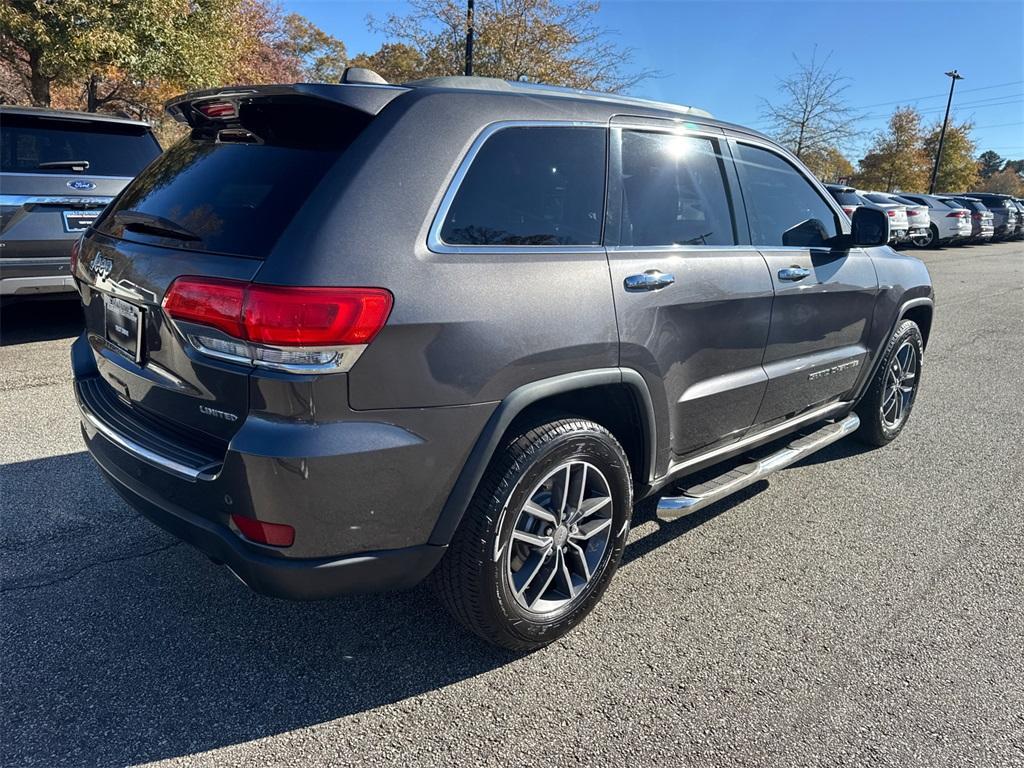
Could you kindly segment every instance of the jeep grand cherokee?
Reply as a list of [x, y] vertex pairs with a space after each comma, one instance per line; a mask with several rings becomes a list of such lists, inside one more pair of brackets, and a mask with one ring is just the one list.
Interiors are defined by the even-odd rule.
[[188, 94], [167, 107], [191, 132], [137, 178], [92, 227], [76, 252], [75, 269], [88, 326], [71, 353], [87, 448], [112, 486], [142, 513], [226, 566], [258, 592], [295, 599], [407, 587], [429, 577], [457, 619], [484, 638], [512, 649], [539, 648], [576, 626], [601, 597], [621, 558], [635, 503], [653, 497], [664, 520], [693, 512], [854, 431], [870, 445], [884, 445], [903, 431], [915, 402], [932, 315], [932, 288], [923, 263], [889, 249], [887, 216], [866, 205], [848, 217], [800, 162], [764, 136], [694, 109], [597, 94], [476, 78], [446, 78], [392, 86], [367, 73], [350, 71], [342, 84], [262, 86]]

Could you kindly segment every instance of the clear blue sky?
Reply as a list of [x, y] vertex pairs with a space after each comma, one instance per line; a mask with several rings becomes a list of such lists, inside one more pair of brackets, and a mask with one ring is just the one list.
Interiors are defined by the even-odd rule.
[[[724, 119], [760, 128], [759, 97], [776, 98], [777, 79], [793, 69], [792, 53], [808, 59], [816, 43], [820, 54], [833, 51], [833, 60], [849, 79], [848, 102], [873, 117], [863, 123], [865, 131], [880, 129], [896, 103], [917, 106], [928, 121], [941, 120], [950, 81], [942, 73], [956, 67], [966, 78], [957, 84], [953, 117], [975, 121], [978, 150], [993, 149], [1008, 158], [1024, 158], [1024, 3], [1019, 0], [885, 0], [881, 2], [838, 0], [687, 1], [603, 0], [597, 23], [614, 32], [624, 46], [635, 48], [634, 67], [659, 70], [663, 76], [637, 85], [632, 95], [699, 106]], [[375, 50], [383, 40], [367, 28], [366, 16], [400, 12], [408, 5], [398, 0], [283, 0], [285, 9], [300, 13], [345, 42], [350, 54]], [[867, 137], [847, 148], [852, 160], [858, 160], [871, 138]]]

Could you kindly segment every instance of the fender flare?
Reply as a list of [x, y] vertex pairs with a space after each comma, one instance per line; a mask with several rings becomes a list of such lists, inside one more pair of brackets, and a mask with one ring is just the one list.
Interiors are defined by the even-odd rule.
[[515, 389], [501, 401], [479, 435], [444, 505], [428, 541], [432, 544], [443, 546], [449, 544], [492, 458], [499, 447], [500, 440], [514, 419], [535, 403], [552, 396], [607, 385], [626, 385], [635, 397], [644, 431], [642, 476], [650, 480], [654, 471], [657, 453], [657, 432], [653, 403], [648, 386], [639, 372], [627, 368], [611, 367], [569, 373], [529, 383]]
[[[900, 322], [905, 318], [908, 311], [919, 306], [929, 306], [934, 316], [934, 299], [928, 295], [907, 300], [901, 303], [887, 335], [883, 339], [882, 346], [883, 350]], [[865, 377], [853, 399], [854, 404], [858, 404], [869, 388], [882, 362], [882, 353], [877, 358], [872, 364], [869, 375]]]

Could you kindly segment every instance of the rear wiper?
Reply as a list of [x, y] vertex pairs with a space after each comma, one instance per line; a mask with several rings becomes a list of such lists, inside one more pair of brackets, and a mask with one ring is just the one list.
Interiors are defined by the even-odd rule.
[[200, 241], [202, 238], [189, 230], [165, 218], [133, 210], [121, 210], [114, 214], [114, 221], [122, 225], [126, 230], [187, 241]]
[[51, 169], [67, 169], [77, 171], [84, 171], [88, 169], [90, 165], [89, 160], [64, 160], [60, 161], [52, 161], [39, 163], [37, 167], [44, 170]]

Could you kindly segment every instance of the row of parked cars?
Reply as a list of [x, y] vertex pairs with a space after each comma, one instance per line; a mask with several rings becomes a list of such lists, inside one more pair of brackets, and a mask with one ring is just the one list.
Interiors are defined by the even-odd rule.
[[919, 247], [937, 247], [950, 244], [962, 244], [1017, 239], [1024, 239], [1024, 200], [1007, 195], [983, 192], [928, 194], [867, 191], [844, 185], [828, 184], [827, 189], [850, 217], [858, 207], [869, 206], [883, 209], [890, 219], [891, 244], [909, 244]]

